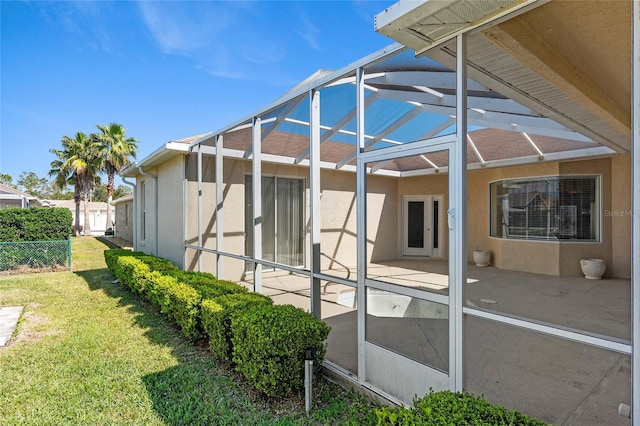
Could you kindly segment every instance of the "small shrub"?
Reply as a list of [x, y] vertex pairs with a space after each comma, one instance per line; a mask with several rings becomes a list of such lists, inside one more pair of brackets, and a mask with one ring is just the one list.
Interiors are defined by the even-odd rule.
[[120, 282], [130, 288], [132, 292], [140, 293], [144, 292], [148, 276], [151, 271], [148, 265], [143, 262], [139, 258], [127, 256], [118, 257], [116, 275]]
[[217, 280], [212, 274], [204, 272], [198, 272], [178, 270], [168, 271], [167, 273], [175, 277], [178, 281], [189, 285], [198, 291], [201, 295], [203, 299], [211, 299], [222, 295], [234, 293], [247, 293], [247, 289], [238, 284], [229, 281]]
[[170, 289], [177, 285], [177, 281], [174, 277], [165, 275], [157, 271], [153, 271], [149, 274], [145, 288], [145, 296], [151, 303], [159, 308], [161, 312], [171, 317], [171, 301], [169, 294]]
[[220, 361], [231, 361], [231, 351], [232, 345], [231, 336], [231, 317], [235, 314], [240, 313], [250, 306], [261, 304], [273, 305], [273, 301], [269, 297], [256, 293], [241, 292], [219, 296], [214, 299], [206, 299], [202, 301], [201, 308], [201, 318], [203, 329], [209, 339], [209, 348], [213, 357]]
[[231, 318], [232, 359], [238, 371], [244, 376], [248, 383], [269, 397], [285, 396], [303, 390], [303, 384], [305, 351], [310, 347], [315, 353], [314, 362], [317, 370], [326, 352], [325, 342], [330, 329], [325, 323], [302, 310], [289, 305], [260, 305], [252, 306]]
[[0, 209], [0, 242], [39, 241], [67, 240], [70, 234], [72, 223], [72, 215], [69, 209], [63, 208], [8, 208], [4, 209]]
[[199, 325], [200, 308], [201, 296], [194, 288], [186, 284], [177, 281], [175, 284], [170, 286], [168, 290], [169, 306], [170, 313], [173, 318], [181, 328], [184, 335], [189, 338], [196, 339], [201, 336], [201, 331]]
[[430, 390], [429, 394], [421, 398], [415, 398], [413, 408], [398, 407], [394, 408], [377, 408], [376, 413], [378, 426], [389, 425], [413, 425], [417, 426], [456, 425], [502, 425], [541, 426], [545, 423], [516, 411], [510, 411], [501, 406], [490, 403], [482, 397], [473, 395], [465, 391], [461, 392], [444, 391], [438, 392]]

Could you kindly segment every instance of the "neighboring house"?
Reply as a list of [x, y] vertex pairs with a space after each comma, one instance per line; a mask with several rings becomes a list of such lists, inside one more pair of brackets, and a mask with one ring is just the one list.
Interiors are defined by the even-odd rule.
[[115, 236], [131, 243], [134, 241], [133, 236], [134, 223], [133, 222], [133, 194], [127, 194], [113, 201], [113, 205], [115, 210]]
[[[336, 72], [321, 71], [261, 110], [218, 131], [166, 143], [149, 156], [125, 169], [121, 175], [135, 179], [135, 249], [170, 259], [182, 268], [212, 272], [221, 278], [242, 281], [279, 302], [301, 305], [330, 324], [326, 368], [340, 379], [364, 387], [392, 401], [410, 404], [414, 395], [442, 389], [466, 389], [550, 422], [610, 423], [620, 404], [629, 404], [640, 395], [640, 376], [630, 372], [640, 370], [640, 333], [631, 320], [640, 318], [640, 261], [630, 253], [640, 239], [640, 221], [631, 212], [640, 190], [638, 165], [631, 153], [640, 154], [640, 128], [632, 118], [631, 93], [640, 94], [640, 81], [633, 80], [631, 66], [640, 67], [638, 55], [631, 53], [632, 23], [639, 22], [627, 2], [498, 2], [475, 7], [473, 1], [429, 2], [402, 1], [376, 16], [376, 28], [403, 43], [374, 53]], [[583, 258], [606, 260], [605, 281], [582, 278]], [[492, 268], [476, 267], [471, 263], [474, 251], [490, 251]], [[470, 65], [456, 73], [457, 63]]]
[[[90, 228], [88, 232], [84, 229], [85, 219], [84, 202], [81, 201], [80, 208], [80, 225], [85, 236], [86, 235], [104, 235], [107, 228], [112, 227], [112, 225], [108, 227], [106, 221], [107, 207], [107, 202], [88, 202], [89, 214], [89, 220]], [[72, 198], [71, 200], [47, 200], [48, 205], [51, 207], [59, 207], [68, 208], [72, 214], [72, 223], [75, 223], [75, 202]], [[115, 214], [115, 210], [112, 205], [112, 214]]]
[[40, 206], [40, 202], [38, 198], [8, 186], [0, 184], [0, 209], [7, 208], [19, 208], [36, 207]]

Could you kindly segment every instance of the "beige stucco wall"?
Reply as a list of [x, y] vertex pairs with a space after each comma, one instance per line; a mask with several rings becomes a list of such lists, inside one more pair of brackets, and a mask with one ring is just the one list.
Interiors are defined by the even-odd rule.
[[116, 237], [118, 237], [129, 242], [133, 242], [133, 199], [122, 201], [115, 204], [115, 213], [116, 233]]
[[[468, 259], [471, 260], [472, 249], [478, 248], [491, 251], [493, 256], [492, 262], [498, 268], [556, 275], [581, 275], [579, 261], [583, 258], [601, 258], [606, 260], [608, 267], [607, 276], [630, 277], [630, 217], [624, 217], [630, 210], [630, 156], [615, 157], [582, 161], [557, 162], [493, 169], [470, 171], [468, 177]], [[489, 183], [504, 179], [530, 177], [551, 176], [596, 175], [600, 176], [601, 191], [600, 210], [600, 242], [523, 241], [494, 238], [489, 236]], [[621, 212], [622, 217], [613, 217], [612, 212]]]
[[[580, 275], [579, 260], [583, 258], [604, 258], [608, 263], [608, 276], [626, 277], [630, 275], [630, 164], [629, 155], [584, 161], [552, 162], [492, 169], [468, 171], [468, 235], [467, 258], [471, 262], [474, 248], [492, 251], [492, 264], [497, 268], [558, 275]], [[498, 180], [559, 175], [599, 175], [601, 188], [601, 239], [597, 242], [572, 242], [507, 240], [489, 236], [490, 215], [489, 184]], [[367, 176], [367, 260], [374, 262], [402, 258], [402, 197], [412, 195], [442, 195], [441, 218], [441, 237], [442, 257], [447, 258], [448, 236], [446, 229], [446, 211], [448, 207], [448, 175], [435, 175], [401, 178], [373, 175]], [[322, 169], [321, 177], [321, 251], [350, 267], [356, 266], [356, 226], [355, 173]], [[251, 160], [224, 158], [224, 251], [240, 255], [245, 255], [244, 176], [251, 174]], [[182, 194], [183, 157], [179, 157], [151, 172], [159, 176], [160, 193], [169, 194], [160, 196], [161, 219], [160, 230], [185, 228], [180, 219], [182, 205], [176, 203], [176, 194]], [[204, 168], [201, 203], [203, 242], [206, 247], [215, 248], [216, 236], [214, 158], [209, 156], [203, 160]], [[304, 179], [306, 184], [306, 210], [305, 256], [307, 268], [309, 264], [309, 177], [307, 167], [262, 163], [263, 176], [279, 176]], [[187, 195], [185, 209], [187, 242], [197, 243], [197, 183], [194, 179], [185, 183]], [[182, 242], [175, 231], [164, 236], [162, 231], [158, 252], [174, 261], [182, 258]], [[223, 278], [237, 280], [244, 276], [244, 263], [239, 260], [227, 260]], [[215, 274], [215, 256], [208, 254], [201, 258], [201, 269]], [[187, 251], [185, 268], [197, 269], [196, 251]], [[152, 202], [153, 187], [150, 181], [147, 191], [148, 203]], [[153, 214], [148, 219], [148, 229], [153, 229]], [[330, 262], [323, 257], [322, 269], [329, 267]]]
[[[145, 172], [155, 176], [155, 178], [138, 174], [136, 191], [138, 198], [137, 208], [138, 238], [138, 248], [146, 253], [156, 255], [170, 260], [180, 268], [184, 267], [183, 255], [184, 247], [183, 197], [184, 167], [184, 156], [177, 156], [153, 168], [145, 169]], [[146, 226], [143, 239], [142, 224], [142, 185], [143, 181], [145, 185], [146, 221]]]
[[[321, 170], [321, 251], [349, 267], [356, 267], [356, 228], [355, 173]], [[368, 182], [368, 259], [373, 261], [395, 259], [397, 248], [395, 244], [397, 217], [396, 179], [382, 176], [371, 176]], [[223, 166], [224, 191], [224, 224], [224, 251], [239, 255], [245, 255], [245, 192], [244, 183], [245, 175], [251, 175], [251, 161], [225, 158]], [[216, 235], [215, 198], [215, 183], [213, 167], [213, 157], [204, 160], [206, 179], [203, 175], [201, 204], [203, 241], [204, 247], [215, 248]], [[309, 204], [310, 204], [308, 168], [277, 164], [262, 163], [262, 176], [275, 176], [304, 179], [306, 187], [305, 202], [305, 214], [306, 228], [304, 245], [306, 267], [310, 264]], [[197, 240], [197, 181], [186, 181], [187, 200], [186, 205], [186, 240], [195, 244]], [[223, 278], [237, 280], [244, 276], [244, 265], [242, 261], [225, 261]], [[217, 275], [214, 256], [204, 255], [201, 259], [200, 269]], [[197, 269], [196, 251], [187, 250], [185, 266], [189, 269]], [[330, 260], [322, 257], [322, 268], [329, 268]], [[375, 244], [375, 241], [391, 242], [391, 244]], [[207, 171], [207, 164], [211, 164], [210, 171]]]
[[181, 268], [183, 267], [184, 239], [183, 211], [184, 189], [184, 158], [181, 156], [177, 156], [159, 166], [156, 171], [158, 179], [158, 208], [161, 213], [158, 219], [158, 252], [159, 256], [170, 260]]
[[631, 270], [631, 233], [632, 211], [631, 188], [631, 155], [617, 157], [611, 158], [611, 206], [610, 210], [604, 210], [604, 217], [609, 217], [611, 222], [611, 275], [618, 277], [630, 278]]

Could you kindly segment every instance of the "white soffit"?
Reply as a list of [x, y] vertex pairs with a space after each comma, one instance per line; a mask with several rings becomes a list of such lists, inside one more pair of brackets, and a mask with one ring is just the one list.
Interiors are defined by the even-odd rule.
[[486, 0], [482, 1], [472, 0], [401, 0], [374, 17], [374, 30], [399, 42], [415, 51], [417, 56], [437, 45], [445, 42], [464, 32], [513, 13], [526, 7], [539, 2], [539, 0]]

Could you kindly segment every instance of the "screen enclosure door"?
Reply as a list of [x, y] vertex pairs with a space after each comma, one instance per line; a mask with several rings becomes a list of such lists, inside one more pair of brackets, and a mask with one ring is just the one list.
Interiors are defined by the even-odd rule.
[[[450, 305], [450, 278], [449, 257], [440, 247], [452, 248], [443, 238], [451, 239], [450, 233], [445, 232], [447, 220], [441, 217], [449, 207], [443, 200], [450, 200], [451, 186], [447, 170], [455, 139], [453, 135], [362, 153], [358, 162], [361, 191], [358, 200], [367, 200], [363, 211], [365, 224], [375, 222], [380, 211], [381, 190], [373, 172], [392, 160], [403, 173], [398, 177], [397, 194], [386, 194], [386, 199], [396, 200], [402, 207], [398, 210], [401, 236], [396, 234], [397, 242], [402, 244], [401, 256], [391, 264], [370, 259], [388, 245], [390, 232], [378, 228], [377, 232], [385, 237], [375, 239], [374, 244], [360, 245], [359, 256], [365, 255], [359, 261], [367, 273], [358, 275], [358, 304], [359, 321], [364, 323], [364, 333], [359, 334], [361, 353], [359, 373], [360, 380], [407, 405], [412, 402], [414, 395], [425, 395], [430, 389], [439, 390], [450, 389], [455, 372], [452, 360], [456, 350], [456, 342], [450, 338], [453, 332], [452, 311]], [[364, 312], [359, 308], [364, 305]]]

